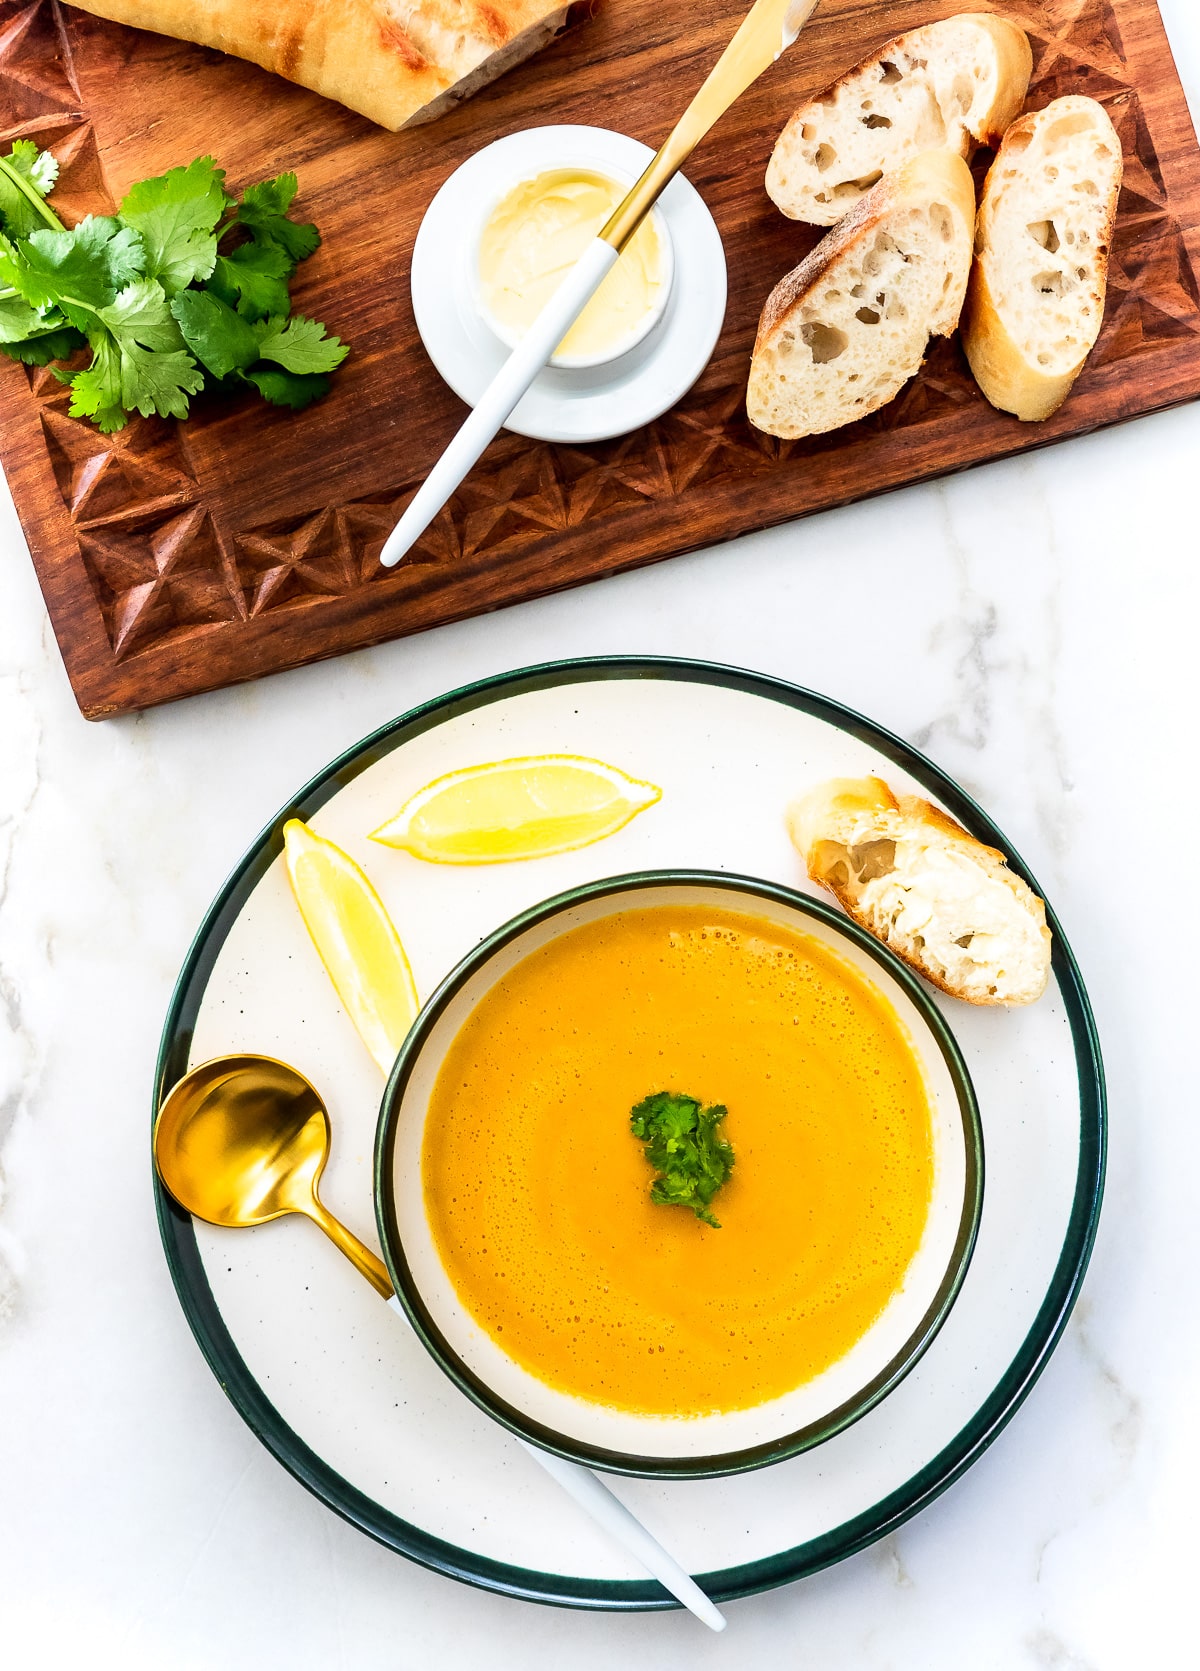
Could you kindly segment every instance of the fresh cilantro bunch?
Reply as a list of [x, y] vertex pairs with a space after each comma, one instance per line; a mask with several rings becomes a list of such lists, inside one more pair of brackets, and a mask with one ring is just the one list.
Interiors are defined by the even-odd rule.
[[321, 242], [316, 228], [288, 217], [298, 182], [291, 172], [245, 190], [240, 202], [226, 193], [224, 172], [208, 156], [133, 186], [114, 217], [88, 217], [72, 230], [65, 229], [46, 201], [57, 179], [57, 162], [30, 141], [17, 141], [0, 162], [0, 353], [41, 366], [91, 348], [91, 362], [81, 369], [53, 369], [72, 388], [71, 416], [90, 418], [103, 432], [121, 429], [132, 412], [187, 418], [189, 397], [206, 388], [254, 387], [269, 402], [299, 410], [324, 394], [349, 349], [313, 320], [290, 315], [289, 281], [297, 263], [312, 254]]
[[733, 1148], [716, 1130], [728, 1111], [722, 1104], [704, 1108], [695, 1098], [661, 1091], [644, 1099], [630, 1113], [632, 1135], [644, 1142], [644, 1154], [658, 1174], [651, 1187], [651, 1198], [656, 1204], [685, 1206], [710, 1227], [721, 1228], [709, 1209], [714, 1196], [728, 1178], [734, 1164]]

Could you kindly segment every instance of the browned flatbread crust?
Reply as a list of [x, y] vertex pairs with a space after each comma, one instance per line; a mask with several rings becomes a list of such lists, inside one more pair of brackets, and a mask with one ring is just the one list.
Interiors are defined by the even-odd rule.
[[436, 117], [548, 43], [566, 25], [571, 0], [71, 0], [81, 9], [117, 22], [181, 39], [241, 57], [351, 108], [392, 130]]

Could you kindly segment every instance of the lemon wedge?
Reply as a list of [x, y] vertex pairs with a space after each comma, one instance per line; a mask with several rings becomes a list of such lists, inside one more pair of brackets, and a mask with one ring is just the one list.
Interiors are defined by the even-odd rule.
[[293, 818], [284, 825], [285, 858], [292, 889], [306, 926], [342, 1004], [378, 1066], [388, 1075], [419, 1008], [415, 985], [404, 947], [383, 903], [364, 871], [336, 844], [314, 834], [304, 822]]
[[434, 863], [473, 865], [528, 859], [559, 853], [594, 843], [622, 829], [636, 814], [660, 800], [663, 791], [598, 760], [569, 755], [546, 755], [506, 759], [472, 767], [439, 777], [412, 796], [395, 817], [372, 833], [371, 839]]

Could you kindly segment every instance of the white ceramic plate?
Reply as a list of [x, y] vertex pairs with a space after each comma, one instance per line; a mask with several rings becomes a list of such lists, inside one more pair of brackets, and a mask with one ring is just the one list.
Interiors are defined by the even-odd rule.
[[[674, 251], [674, 281], [663, 317], [639, 345], [615, 361], [588, 369], [544, 368], [504, 427], [527, 438], [581, 445], [622, 435], [651, 422], [679, 400], [701, 375], [714, 350], [726, 312], [727, 280], [724, 252], [718, 229], [701, 197], [685, 178], [677, 175], [660, 198], [659, 211], [670, 232]], [[446, 383], [468, 406], [476, 403], [510, 352], [479, 315], [472, 282], [478, 235], [487, 212], [512, 185], [565, 161], [636, 180], [654, 154], [648, 147], [631, 138], [599, 128], [567, 125], [524, 130], [492, 143], [455, 170], [433, 198], [419, 229], [410, 266], [414, 316], [427, 353]]]
[[[821, 697], [750, 673], [693, 663], [612, 660], [548, 665], [475, 686], [400, 718], [332, 764], [258, 838], [212, 908], [185, 965], [166, 1023], [155, 1100], [191, 1064], [228, 1051], [256, 1051], [289, 1060], [327, 1097], [335, 1139], [323, 1190], [330, 1208], [373, 1245], [372, 1152], [382, 1079], [337, 1003], [292, 902], [280, 854], [283, 819], [300, 814], [366, 866], [402, 932], [423, 994], [495, 927], [544, 898], [607, 875], [664, 868], [741, 872], [812, 892], [783, 828], [783, 807], [805, 785], [831, 775], [881, 774], [899, 790], [924, 793], [1024, 869], [1000, 833], [958, 788], [902, 741]], [[1100, 1056], [1084, 988], [1054, 921], [1055, 971], [1047, 996], [1026, 1011], [977, 1010], [934, 995], [962, 1050], [979, 1100], [989, 1172], [978, 1245], [959, 1299], [934, 1343], [906, 1380], [864, 1418], [817, 1448], [769, 1468], [718, 1480], [619, 1480], [617, 1491], [719, 1600], [794, 1580], [881, 1537], [943, 1489], [992, 1441], [1038, 1377], [1063, 1328], [1089, 1256], [1102, 1189], [1105, 1118]], [[439, 1369], [418, 1340], [308, 1223], [294, 1219], [239, 1233], [194, 1223], [159, 1191], [160, 1227], [181, 1300], [204, 1353], [236, 1406], [276, 1456], [336, 1511], [400, 1552], [450, 1575], [515, 1595], [585, 1606], [640, 1608], [673, 1605]], [[606, 842], [543, 860], [470, 869], [427, 865], [366, 839], [411, 793], [441, 773], [492, 759], [553, 751], [595, 756], [663, 787], [663, 799]]]

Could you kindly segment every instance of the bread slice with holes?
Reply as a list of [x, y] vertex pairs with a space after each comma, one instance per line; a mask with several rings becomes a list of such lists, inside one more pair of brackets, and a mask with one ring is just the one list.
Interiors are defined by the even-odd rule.
[[977, 1005], [1024, 1005], [1042, 996], [1050, 974], [1051, 940], [1042, 900], [1008, 868], [1004, 855], [980, 842], [929, 801], [911, 796], [896, 797], [881, 778], [833, 779], [813, 789], [788, 810], [788, 829], [813, 881], [829, 889], [856, 921], [943, 991]]
[[750, 422], [767, 433], [789, 439], [831, 431], [872, 413], [892, 400], [919, 368], [932, 335], [950, 336], [959, 321], [971, 264], [975, 206], [973, 179], [964, 160], [952, 153], [932, 151], [912, 160], [874, 187], [801, 265], [777, 285], [763, 306], [746, 395]]
[[777, 141], [766, 174], [766, 190], [787, 217], [821, 226], [833, 226], [887, 173], [926, 150], [946, 149], [966, 159], [977, 144], [996, 144], [1024, 104], [1033, 60], [1027, 36], [1013, 23], [989, 14], [966, 13], [927, 25], [895, 38], [793, 114]]
[[1027, 422], [1048, 419], [1063, 404], [1099, 335], [1104, 315], [1109, 254], [1124, 168], [1121, 143], [1104, 108], [1091, 98], [1069, 95], [1016, 122], [1009, 130], [985, 182], [976, 232], [976, 253], [962, 337], [971, 369], [991, 404]]

